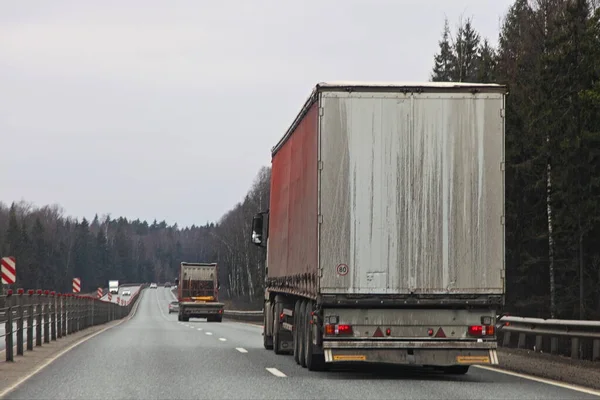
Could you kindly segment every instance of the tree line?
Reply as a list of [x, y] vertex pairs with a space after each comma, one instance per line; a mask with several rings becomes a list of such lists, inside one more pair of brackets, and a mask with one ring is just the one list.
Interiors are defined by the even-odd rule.
[[12, 288], [52, 289], [62, 292], [72, 292], [72, 278], [77, 277], [81, 279], [82, 293], [92, 293], [99, 287], [107, 287], [108, 280], [117, 279], [123, 282], [175, 282], [180, 261], [197, 262], [217, 262], [219, 266], [219, 278], [222, 296], [249, 302], [262, 296], [264, 276], [264, 252], [249, 243], [250, 226], [252, 217], [258, 208], [268, 208], [270, 168], [264, 167], [259, 172], [254, 183], [245, 198], [218, 221], [199, 226], [181, 228], [176, 225], [169, 225], [165, 222], [132, 220], [122, 217], [113, 219], [108, 215], [88, 220], [84, 218], [80, 220], [65, 216], [62, 208], [58, 205], [36, 207], [26, 202], [13, 203], [9, 206], [0, 203], [0, 256], [16, 256], [17, 282]]
[[[438, 51], [434, 56], [431, 81], [462, 81], [506, 84], [509, 89], [506, 106], [506, 169], [506, 263], [507, 311], [517, 315], [547, 317], [600, 319], [600, 162], [600, 11], [597, 4], [586, 0], [516, 0], [505, 15], [497, 46], [493, 46], [474, 29], [472, 19], [461, 20], [453, 33], [447, 20], [444, 25]], [[183, 228], [165, 223], [96, 216], [92, 221], [71, 219], [56, 205], [37, 208], [22, 202], [9, 206], [0, 204], [0, 250], [2, 255], [16, 255], [18, 287], [71, 291], [71, 279], [76, 276], [82, 279], [83, 291], [91, 292], [111, 279], [133, 282], [174, 281], [180, 261], [218, 262], [222, 296], [244, 303], [259, 303], [263, 295], [265, 252], [249, 243], [251, 219], [255, 212], [268, 209], [270, 168], [263, 167], [243, 200], [215, 222]]]
[[446, 20], [437, 53], [434, 57], [431, 79], [435, 81], [464, 81], [507, 84], [509, 91], [506, 103], [506, 170], [506, 261], [507, 309], [518, 315], [565, 318], [600, 318], [600, 14], [599, 3], [585, 0], [515, 0], [504, 19], [497, 47], [493, 48], [486, 39], [482, 39], [473, 27], [471, 18], [460, 22], [453, 35]]

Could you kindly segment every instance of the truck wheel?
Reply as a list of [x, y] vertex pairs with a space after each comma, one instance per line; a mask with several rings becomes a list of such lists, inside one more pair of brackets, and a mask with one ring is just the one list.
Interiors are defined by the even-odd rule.
[[442, 371], [446, 374], [457, 375], [462, 375], [467, 373], [469, 369], [470, 366], [458, 365], [453, 365], [455, 366], [444, 367]]
[[307, 367], [310, 371], [323, 371], [325, 368], [325, 363], [324, 354], [315, 354], [317, 349], [313, 342], [313, 324], [310, 323], [311, 319], [312, 319], [311, 314], [313, 307], [312, 301], [307, 303], [304, 321], [306, 325], [305, 332], [305, 363]]
[[307, 301], [302, 299], [299, 314], [298, 334], [299, 344], [299, 352], [298, 356], [299, 360], [299, 364], [303, 367], [306, 367], [306, 359], [305, 354], [306, 350], [305, 343], [305, 327], [306, 323], [305, 317], [307, 306]]
[[184, 322], [188, 322], [190, 317], [188, 316], [183, 316], [182, 319]]
[[178, 315], [178, 321], [182, 321], [182, 315], [180, 312]]
[[294, 310], [293, 325], [293, 357], [296, 363], [299, 364], [299, 328], [300, 314], [300, 310], [301, 300], [297, 300], [295, 304]]
[[222, 321], [222, 315], [219, 315], [215, 317], [215, 322], [221, 323]]
[[267, 336], [268, 317], [269, 313], [272, 313], [271, 307], [271, 303], [269, 302], [265, 302], [265, 304], [263, 312], [263, 345], [266, 350], [272, 350], [273, 348], [273, 337], [268, 335]]
[[279, 317], [283, 309], [283, 304], [277, 301], [274, 306], [273, 325], [273, 349], [276, 355], [283, 354], [283, 351], [281, 350], [279, 338], [280, 334], [281, 325], [279, 321]]

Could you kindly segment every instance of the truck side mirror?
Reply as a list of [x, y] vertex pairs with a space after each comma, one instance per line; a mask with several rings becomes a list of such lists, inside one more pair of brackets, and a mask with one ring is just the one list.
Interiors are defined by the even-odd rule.
[[253, 217], [252, 224], [252, 243], [258, 246], [262, 246], [263, 242], [262, 237], [263, 239], [263, 215], [261, 214], [257, 214]]

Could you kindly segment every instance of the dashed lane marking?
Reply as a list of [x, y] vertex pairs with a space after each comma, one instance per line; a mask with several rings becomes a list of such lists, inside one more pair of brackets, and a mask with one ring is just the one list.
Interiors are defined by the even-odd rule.
[[286, 377], [286, 375], [282, 372], [275, 368], [266, 368], [266, 370], [275, 376], [280, 377]]
[[205, 332], [206, 335], [212, 335], [212, 332]]
[[246, 349], [242, 348], [236, 348], [237, 351], [241, 353], [248, 353], [248, 351]]
[[202, 328], [197, 328], [198, 331], [202, 331], [204, 329]]
[[224, 338], [219, 338], [219, 341], [222, 341], [224, 342], [228, 339]]

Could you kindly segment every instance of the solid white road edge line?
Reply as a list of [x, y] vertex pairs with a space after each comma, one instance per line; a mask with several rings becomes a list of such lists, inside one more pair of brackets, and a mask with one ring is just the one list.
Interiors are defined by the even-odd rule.
[[287, 376], [276, 368], [266, 368], [266, 370], [275, 376], [280, 377], [285, 377]]
[[28, 380], [48, 366], [53, 362], [74, 348], [96, 336], [123, 323], [128, 321], [135, 316], [144, 292], [140, 292], [140, 296], [131, 313], [128, 317], [122, 319], [117, 323], [111, 326], [106, 327], [97, 332], [85, 337], [74, 343], [57, 354], [32, 371], [31, 373], [22, 378], [12, 385], [0, 393], [0, 399], [2, 399]]
[[491, 371], [505, 374], [526, 379], [563, 388], [578, 391], [583, 393], [595, 395], [600, 397], [600, 391], [572, 384], [565, 383], [549, 379], [537, 377], [534, 376], [498, 368], [481, 365], [474, 365], [474, 367]]
[[240, 347], [236, 348], [237, 351], [241, 353], [248, 353], [248, 351], [246, 349], [242, 348], [238, 348]]

